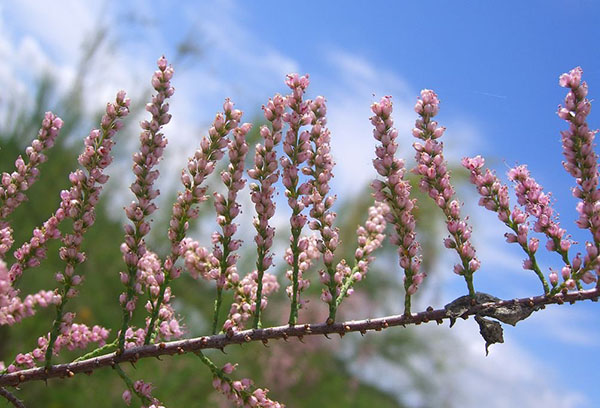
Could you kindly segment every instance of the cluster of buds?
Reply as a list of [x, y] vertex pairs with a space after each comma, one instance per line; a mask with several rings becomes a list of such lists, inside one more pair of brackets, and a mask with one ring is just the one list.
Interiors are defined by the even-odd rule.
[[50, 112], [46, 113], [37, 137], [25, 150], [26, 160], [20, 155], [15, 162], [15, 171], [10, 174], [5, 172], [2, 173], [0, 187], [0, 228], [5, 228], [6, 224], [5, 220], [26, 198], [25, 193], [37, 179], [39, 172], [38, 166], [47, 160], [45, 152], [53, 146], [63, 124], [62, 119]]
[[66, 264], [64, 271], [56, 274], [56, 279], [64, 285], [61, 295], [61, 302], [57, 307], [58, 313], [49, 336], [48, 345], [45, 356], [46, 367], [51, 364], [53, 346], [59, 335], [60, 327], [63, 323], [63, 313], [64, 305], [68, 299], [77, 295], [76, 288], [83, 280], [82, 276], [75, 274], [75, 267], [85, 261], [85, 255], [80, 249], [85, 231], [94, 224], [95, 218], [94, 208], [98, 201], [102, 186], [108, 180], [108, 176], [103, 171], [112, 161], [110, 154], [114, 142], [113, 137], [122, 126], [120, 120], [129, 114], [129, 102], [124, 91], [117, 92], [115, 103], [107, 103], [106, 111], [101, 120], [101, 128], [92, 130], [85, 140], [84, 152], [79, 156], [78, 161], [87, 171], [78, 170], [70, 174], [69, 179], [72, 185], [69, 191], [63, 190], [60, 195], [61, 199], [60, 209], [64, 212], [65, 217], [73, 219], [73, 233], [65, 234], [62, 239], [63, 246], [59, 251], [59, 256]]
[[258, 271], [255, 270], [248, 274], [234, 286], [234, 301], [231, 306], [228, 317], [223, 326], [223, 331], [229, 334], [231, 334], [243, 329], [246, 321], [253, 315], [257, 316], [257, 306], [263, 311], [267, 305], [267, 297], [271, 294], [279, 289], [279, 284], [275, 275], [268, 273], [264, 273], [261, 282], [261, 294], [260, 301], [258, 301]]
[[227, 188], [227, 196], [214, 192], [214, 204], [217, 215], [217, 223], [221, 228], [222, 232], [215, 232], [212, 237], [214, 245], [213, 254], [220, 261], [221, 271], [217, 283], [217, 288], [223, 288], [228, 281], [237, 282], [237, 270], [236, 266], [238, 255], [234, 253], [241, 245], [241, 240], [233, 238], [237, 230], [238, 225], [234, 223], [234, 219], [239, 215], [241, 205], [236, 201], [238, 193], [245, 185], [246, 181], [243, 177], [245, 158], [248, 151], [248, 144], [245, 137], [252, 126], [248, 122], [233, 130], [233, 136], [228, 145], [228, 152], [230, 163], [226, 171], [221, 172], [221, 179]]
[[243, 176], [246, 155], [248, 151], [248, 145], [246, 141], [246, 136], [251, 127], [250, 123], [245, 123], [233, 130], [233, 136], [228, 145], [228, 154], [230, 162], [226, 171], [221, 172], [221, 179], [227, 189], [227, 197], [219, 193], [214, 192], [214, 203], [217, 216], [217, 223], [221, 228], [221, 232], [214, 232], [212, 236], [214, 258], [219, 259], [219, 273], [216, 281], [217, 291], [217, 296], [213, 321], [213, 334], [217, 332], [218, 319], [222, 298], [222, 289], [233, 289], [239, 282], [239, 276], [237, 270], [237, 260], [239, 255], [234, 252], [241, 247], [242, 240], [233, 238], [238, 226], [233, 220], [239, 215], [241, 205], [236, 201], [238, 193], [245, 185], [246, 181]]
[[151, 338], [154, 339], [157, 333], [160, 339], [169, 340], [175, 338], [180, 338], [184, 333], [183, 329], [170, 304], [170, 301], [172, 297], [170, 287], [167, 287], [162, 294], [162, 303], [159, 304], [162, 286], [165, 281], [165, 274], [162, 267], [160, 258], [156, 254], [151, 251], [147, 250], [138, 263], [138, 272], [139, 276], [138, 281], [141, 285], [141, 289], [140, 293], [148, 293], [149, 297], [145, 307], [150, 316], [153, 316], [155, 311], [158, 310], [156, 322], [152, 325], [152, 331], [156, 327], [157, 332], [156, 334], [149, 329], [151, 318], [146, 319], [146, 328], [145, 333], [151, 333]]
[[550, 251], [555, 251], [559, 253], [564, 260], [568, 263], [568, 251], [573, 242], [565, 236], [566, 231], [560, 227], [557, 218], [551, 205], [551, 196], [543, 192], [543, 188], [539, 185], [531, 175], [526, 165], [520, 165], [509, 170], [508, 175], [509, 179], [515, 183], [515, 191], [518, 203], [523, 206], [528, 214], [535, 218], [534, 231], [542, 233], [546, 235], [548, 239], [545, 247]]
[[211, 251], [206, 248], [201, 246], [198, 242], [190, 238], [185, 238], [181, 243], [181, 255], [184, 259], [185, 267], [194, 279], [201, 277], [206, 280], [217, 280], [220, 274], [219, 265], [219, 260], [215, 257]]
[[[92, 343], [96, 344], [100, 347], [105, 344], [109, 334], [109, 330], [97, 325], [91, 328], [84, 324], [73, 323], [74, 313], [64, 313], [60, 327], [60, 332], [55, 341], [52, 348], [52, 354], [57, 355], [63, 347], [71, 351], [77, 349], [85, 349]], [[25, 369], [34, 367], [36, 362], [44, 361], [48, 352], [51, 334], [38, 338], [38, 347], [32, 351], [27, 353], [18, 353], [13, 363], [6, 367], [6, 372], [10, 373], [21, 369]]]
[[375, 204], [368, 209], [368, 218], [364, 226], [359, 226], [356, 231], [358, 246], [355, 252], [355, 267], [350, 269], [345, 260], [340, 261], [336, 267], [335, 280], [343, 283], [338, 288], [339, 294], [336, 300], [336, 307], [340, 305], [344, 298], [352, 294], [354, 290], [353, 284], [364, 279], [367, 273], [369, 265], [373, 262], [374, 258], [371, 254], [382, 245], [385, 238], [386, 218], [390, 210], [388, 205], [384, 203], [376, 201]]
[[308, 160], [308, 166], [303, 168], [303, 173], [311, 177], [309, 183], [311, 187], [309, 194], [303, 197], [304, 205], [311, 208], [309, 214], [312, 219], [309, 224], [310, 229], [319, 231], [321, 238], [318, 247], [323, 256], [324, 268], [319, 272], [321, 282], [328, 287], [322, 291], [321, 300], [329, 304], [330, 319], [334, 319], [336, 310], [336, 300], [342, 284], [341, 276], [337, 274], [334, 259], [334, 254], [339, 244], [339, 229], [333, 225], [337, 214], [331, 210], [337, 196], [328, 195], [330, 188], [329, 183], [333, 175], [334, 160], [330, 152], [330, 132], [327, 126], [325, 98], [319, 96], [309, 103], [309, 108], [312, 117], [310, 134], [313, 145]]
[[[60, 296], [54, 296], [51, 292], [43, 291], [27, 296], [23, 299], [19, 298], [19, 291], [15, 288], [15, 284], [25, 269], [39, 266], [41, 262], [46, 256], [47, 241], [62, 237], [57, 225], [65, 218], [64, 210], [60, 209], [46, 221], [42, 227], [34, 229], [31, 239], [14, 252], [15, 261], [11, 266], [9, 272], [4, 262], [0, 267], [0, 325], [13, 324], [26, 317], [34, 314], [36, 304], [43, 307], [60, 302]], [[39, 165], [47, 160], [45, 152], [53, 146], [63, 124], [62, 120], [51, 112], [47, 112], [44, 118], [37, 137], [25, 151], [27, 164], [20, 155], [15, 162], [15, 171], [10, 174], [6, 172], [2, 173], [0, 185], [0, 260], [4, 259], [14, 242], [12, 235], [13, 230], [5, 220], [26, 198], [25, 192], [30, 188], [37, 179], [39, 174]]]
[[[284, 259], [290, 268], [286, 272], [286, 278], [294, 282], [294, 272], [296, 271], [295, 281], [296, 283], [296, 291], [297, 307], [301, 308], [308, 303], [308, 300], [300, 298], [299, 294], [310, 287], [310, 280], [304, 278], [304, 274], [312, 265], [315, 260], [321, 257], [321, 253], [318, 249], [318, 239], [313, 235], [306, 237], [300, 237], [297, 246], [298, 254], [296, 257], [291, 248], [287, 248], [285, 252]], [[294, 300], [293, 285], [289, 285], [286, 289], [287, 296]]]
[[51, 305], [60, 303], [61, 297], [52, 291], [48, 291], [42, 290], [37, 293], [26, 296], [23, 300], [19, 296], [19, 291], [14, 288], [11, 274], [4, 261], [0, 259], [0, 326], [5, 325], [12, 325], [20, 321], [24, 318], [35, 314], [35, 306], [46, 307]]
[[141, 380], [137, 380], [131, 385], [131, 389], [128, 389], [123, 392], [122, 397], [123, 400], [128, 407], [131, 403], [132, 395], [132, 391], [140, 398], [143, 404], [141, 408], [165, 408], [159, 400], [153, 397], [152, 393], [153, 387], [151, 383], [147, 383]]
[[151, 115], [151, 119], [142, 121], [140, 125], [142, 129], [140, 136], [140, 151], [133, 154], [133, 172], [135, 176], [135, 180], [130, 187], [137, 200], [132, 202], [125, 208], [126, 217], [132, 222], [125, 225], [125, 240], [121, 247], [124, 261], [127, 267], [127, 272], [121, 272], [121, 280], [128, 290], [121, 295], [120, 299], [126, 313], [131, 313], [135, 308], [136, 300], [135, 293], [140, 291], [141, 285], [137, 282], [139, 273], [137, 268], [137, 264], [146, 252], [146, 246], [143, 238], [150, 232], [150, 224], [147, 217], [154, 213], [157, 208], [153, 201], [161, 193], [153, 186], [159, 175], [159, 171], [153, 168], [158, 165], [168, 141], [160, 129], [169, 122], [172, 116], [168, 113], [170, 105], [165, 101], [175, 92], [170, 82], [174, 71], [163, 56], [157, 61], [158, 69], [154, 73], [152, 79], [152, 85], [156, 93], [152, 98], [152, 102], [146, 105], [146, 109]]
[[11, 227], [5, 226], [4, 228], [0, 228], [0, 260], [5, 259], [6, 254], [12, 246], [14, 242], [14, 240], [12, 235], [13, 231]]
[[310, 101], [303, 100], [303, 96], [309, 84], [308, 75], [289, 74], [286, 78], [285, 84], [291, 89], [292, 93], [286, 96], [286, 104], [292, 110], [283, 114], [283, 119], [289, 126], [283, 139], [283, 148], [285, 155], [280, 158], [282, 169], [282, 182], [286, 189], [285, 194], [292, 212], [290, 219], [291, 232], [290, 245], [291, 263], [286, 251], [286, 260], [292, 269], [286, 273], [292, 284], [286, 289], [292, 300], [289, 320], [289, 324], [296, 324], [298, 316], [298, 310], [303, 302], [299, 299], [300, 285], [300, 262], [301, 255], [308, 247], [308, 240], [303, 251], [300, 247], [300, 234], [307, 221], [306, 215], [301, 214], [305, 207], [302, 197], [310, 192], [311, 186], [308, 182], [299, 185], [299, 166], [308, 160], [311, 151], [310, 134], [307, 130], [300, 132], [300, 128], [312, 122], [312, 112], [310, 108]]
[[61, 199], [60, 210], [64, 212], [65, 217], [73, 219], [73, 233], [66, 234], [62, 240], [64, 245], [59, 252], [60, 258], [67, 264], [63, 273], [58, 273], [56, 277], [58, 281], [65, 283], [65, 298], [74, 296], [76, 292], [70, 287], [77, 286], [82, 280], [81, 276], [74, 274], [74, 267], [85, 260], [85, 254], [80, 249], [84, 233], [95, 222], [95, 215], [94, 208], [98, 201], [102, 186], [108, 180], [108, 176], [102, 172], [112, 161], [110, 154], [114, 142], [113, 137], [123, 124], [119, 120], [129, 113], [129, 99], [126, 99], [125, 91], [120, 91], [117, 95], [115, 104], [107, 103], [106, 112], [101, 121], [101, 129], [93, 129], [86, 138], [84, 151], [78, 158], [79, 163], [86, 169], [87, 173], [80, 169], [71, 173], [69, 177], [72, 187], [68, 190], [63, 190], [60, 195]]
[[583, 72], [579, 66], [567, 73], [560, 75], [559, 85], [570, 89], [564, 101], [564, 107], [559, 106], [558, 116], [569, 123], [569, 129], [561, 132], [563, 152], [566, 159], [563, 163], [565, 168], [576, 180], [578, 187], [573, 189], [573, 195], [581, 200], [577, 206], [579, 217], [577, 224], [580, 228], [590, 229], [596, 246], [600, 246], [600, 190], [598, 190], [598, 157], [594, 150], [594, 138], [598, 130], [590, 130], [586, 121], [591, 109], [591, 102], [586, 98], [588, 91], [587, 83], [580, 80]]
[[535, 255], [539, 246], [539, 239], [533, 237], [529, 238], [529, 226], [527, 222], [529, 214], [523, 211], [517, 206], [510, 210], [508, 191], [508, 187], [500, 182], [496, 175], [488, 169], [482, 172], [485, 162], [481, 156], [477, 156], [472, 158], [463, 158], [462, 164], [470, 173], [470, 180], [476, 187], [481, 197], [478, 204], [489, 210], [497, 213], [498, 219], [514, 232], [504, 234], [508, 243], [518, 243], [526, 254], [529, 257], [523, 261], [523, 268], [527, 270], [533, 270], [539, 278], [542, 283], [545, 293], [549, 293], [549, 288], [545, 278], [538, 265]]
[[372, 105], [371, 109], [374, 114], [371, 119], [374, 129], [373, 133], [376, 140], [382, 144], [375, 148], [376, 158], [372, 161], [376, 171], [385, 180], [374, 180], [371, 185], [374, 191], [375, 200], [387, 203], [389, 211], [386, 215], [386, 220], [393, 225], [394, 231], [390, 238], [391, 242], [398, 247], [399, 263], [404, 271], [404, 286], [406, 294], [405, 303], [405, 313], [410, 313], [410, 298], [417, 290], [425, 275], [420, 272], [421, 258], [418, 254], [419, 250], [419, 244], [416, 240], [415, 221], [413, 210], [415, 206], [415, 199], [410, 199], [411, 186], [409, 182], [404, 179], [405, 170], [403, 161], [395, 157], [398, 146], [396, 140], [398, 133], [393, 126], [393, 120], [391, 116], [393, 108], [390, 96], [385, 96], [379, 102]]
[[262, 284], [264, 272], [272, 265], [273, 256], [269, 252], [273, 244], [275, 229], [269, 225], [269, 220], [275, 214], [275, 203], [273, 202], [274, 186], [279, 178], [277, 156], [275, 148], [282, 140], [283, 116], [286, 106], [286, 101], [281, 95], [277, 94], [263, 108], [265, 118], [271, 123], [272, 130], [265, 126], [261, 127], [260, 132], [265, 144], [257, 144], [255, 149], [254, 168], [248, 170], [248, 176], [257, 182], [250, 184], [251, 199], [255, 206], [256, 216], [253, 222], [257, 232], [254, 240], [257, 244], [256, 281], [257, 292], [256, 297], [254, 328], [260, 326], [260, 313], [262, 308], [259, 304], [264, 300]]
[[451, 235], [443, 241], [446, 247], [455, 249], [462, 263], [454, 265], [454, 273], [464, 276], [471, 298], [475, 295], [473, 284], [473, 273], [480, 268], [480, 262], [475, 256], [475, 250], [470, 241], [471, 229], [464, 220], [460, 218], [460, 203], [454, 199], [454, 189], [450, 182], [450, 175], [447, 168], [447, 164], [443, 156], [443, 144], [437, 140], [443, 135], [445, 128], [440, 126], [432, 118], [439, 112], [439, 100], [434, 91], [425, 89], [421, 91], [421, 95], [415, 106], [415, 112], [420, 116], [413, 130], [413, 136], [425, 142], [412, 144], [416, 151], [416, 160], [417, 164], [413, 172], [421, 176], [419, 184], [421, 190], [430, 196], [444, 213], [448, 231]]
[[[536, 182], [525, 165], [520, 165], [510, 170], [508, 174], [509, 179], [515, 183], [515, 190], [519, 204], [523, 205], [527, 213], [535, 219], [534, 231], [546, 235], [547, 239], [546, 246], [547, 250], [556, 252], [560, 255], [564, 265], [561, 270], [565, 286], [569, 289], [574, 289], [580, 285], [579, 280], [583, 279], [585, 283], [590, 283], [596, 279], [590, 271], [598, 267], [598, 250], [596, 246], [590, 243], [586, 243], [587, 254], [583, 261], [578, 253], [570, 262], [568, 252], [573, 243], [566, 234], [565, 230], [561, 228], [550, 202], [551, 197], [543, 192], [543, 188]], [[558, 285], [558, 274], [553, 271], [548, 278], [554, 288], [561, 289]]]
[[235, 406], [242, 407], [271, 408], [282, 408], [285, 406], [267, 397], [268, 389], [256, 388], [252, 391], [253, 385], [252, 380], [245, 378], [241, 380], [233, 380], [227, 376], [235, 370], [236, 366], [228, 363], [219, 370], [214, 370], [213, 387], [227, 397]]
[[207, 177], [212, 174], [218, 161], [223, 158], [225, 149], [229, 142], [227, 137], [230, 132], [238, 127], [242, 114], [241, 110], [233, 109], [233, 103], [227, 98], [223, 105], [224, 112], [217, 114], [208, 132], [208, 137], [203, 137], [199, 147], [188, 161], [187, 168], [182, 171], [181, 180], [185, 191], [178, 194], [177, 200], [173, 206], [172, 215], [169, 225], [168, 236], [172, 245], [172, 257], [177, 258], [180, 252], [180, 245], [189, 227], [189, 220], [197, 217], [199, 211], [193, 206], [209, 198], [205, 195], [206, 188], [203, 184]]
[[51, 240], [57, 239], [62, 236], [58, 227], [61, 222], [65, 217], [65, 212], [61, 208], [45, 222], [41, 228], [34, 228], [32, 236], [30, 240], [24, 244], [13, 253], [16, 261], [11, 267], [10, 271], [11, 279], [14, 282], [20, 278], [25, 269], [39, 266], [46, 257], [47, 247], [47, 243]]

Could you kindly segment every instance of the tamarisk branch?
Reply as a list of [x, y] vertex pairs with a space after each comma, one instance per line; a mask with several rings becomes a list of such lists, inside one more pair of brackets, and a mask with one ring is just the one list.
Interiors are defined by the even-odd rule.
[[[455, 305], [460, 304], [463, 297], [455, 300], [442, 309], [429, 308], [423, 312], [330, 324], [324, 323], [318, 324], [290, 325], [240, 331], [231, 335], [221, 334], [141, 346], [126, 349], [122, 353], [116, 352], [82, 361], [23, 370], [0, 376], [0, 387], [15, 386], [31, 381], [70, 377], [80, 373], [90, 374], [97, 369], [125, 362], [135, 362], [143, 358], [189, 353], [209, 349], [222, 349], [230, 345], [261, 341], [264, 345], [270, 340], [296, 338], [301, 339], [305, 336], [337, 334], [341, 336], [351, 332], [359, 332], [364, 335], [368, 330], [380, 331], [387, 328], [397, 326], [417, 325], [434, 321], [440, 324], [448, 318], [452, 324], [457, 317], [467, 320], [469, 316], [488, 316], [513, 325], [517, 322], [528, 317], [532, 311], [538, 310], [549, 304], [573, 303], [589, 299], [595, 302], [600, 296], [600, 287], [595, 289], [561, 293], [554, 295], [544, 295], [532, 297], [481, 303], [475, 303], [476, 299], [482, 299], [489, 295], [479, 293], [474, 300], [457, 315]], [[514, 311], [523, 307], [530, 312], [517, 316], [507, 316], [506, 311]]]

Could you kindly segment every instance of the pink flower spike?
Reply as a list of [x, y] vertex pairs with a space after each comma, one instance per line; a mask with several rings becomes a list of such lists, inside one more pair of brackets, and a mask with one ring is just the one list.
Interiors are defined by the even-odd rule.
[[[413, 144], [416, 151], [416, 167], [411, 171], [421, 177], [419, 184], [421, 190], [432, 198], [444, 213], [450, 235], [455, 244], [453, 246], [462, 261], [454, 267], [454, 272], [464, 276], [471, 297], [475, 296], [473, 285], [473, 273], [479, 268], [480, 263], [475, 256], [475, 251], [469, 239], [471, 232], [465, 221], [460, 219], [460, 205], [457, 201], [452, 199], [454, 195], [454, 189], [450, 182], [450, 176], [443, 154], [443, 143], [436, 141], [443, 133], [445, 128], [439, 126], [433, 119], [439, 111], [439, 99], [433, 90], [421, 90], [421, 94], [415, 106], [415, 111], [421, 116], [416, 122], [413, 134], [417, 138], [423, 140], [424, 144], [418, 142]], [[483, 158], [477, 157], [472, 159], [463, 159], [463, 165], [473, 171], [478, 171], [483, 165]]]
[[394, 226], [394, 232], [390, 239], [393, 244], [398, 246], [398, 250], [400, 266], [404, 269], [404, 285], [406, 293], [405, 302], [405, 313], [410, 314], [410, 296], [416, 292], [419, 282], [415, 282], [415, 277], [419, 276], [419, 268], [422, 258], [417, 254], [419, 250], [419, 244], [416, 240], [414, 211], [416, 199], [410, 199], [411, 189], [410, 183], [404, 177], [405, 170], [403, 161], [394, 157], [398, 146], [396, 142], [397, 131], [393, 126], [391, 97], [385, 96], [379, 102], [372, 105], [371, 110], [375, 115], [370, 118], [374, 128], [374, 138], [382, 144], [375, 147], [376, 158], [372, 161], [376, 170], [385, 180], [375, 180], [371, 185], [374, 190], [374, 198], [385, 202], [390, 211], [385, 214], [385, 219]]

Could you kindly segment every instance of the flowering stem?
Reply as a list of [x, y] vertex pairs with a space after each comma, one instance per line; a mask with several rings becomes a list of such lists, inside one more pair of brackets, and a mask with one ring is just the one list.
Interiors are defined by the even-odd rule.
[[[120, 299], [123, 311], [123, 320], [119, 338], [119, 349], [123, 350], [125, 343], [125, 335], [135, 307], [136, 285], [140, 285], [137, 281], [137, 264], [146, 252], [144, 237], [149, 233], [151, 228], [150, 223], [146, 220], [157, 208], [153, 201], [159, 194], [159, 190], [153, 188], [153, 183], [158, 176], [158, 170], [152, 170], [160, 162], [167, 140], [161, 131], [163, 126], [170, 123], [169, 104], [165, 101], [174, 94], [174, 88], [169, 84], [174, 72], [164, 56], [157, 60], [158, 69], [154, 73], [151, 83], [156, 92], [152, 98], [152, 102], [146, 105], [146, 109], [151, 115], [151, 119], [141, 122], [140, 151], [133, 154], [133, 172], [137, 176], [130, 188], [137, 199], [126, 208], [126, 213], [133, 225], [125, 225], [125, 241], [122, 246], [123, 258], [127, 267], [127, 273], [121, 275], [121, 280], [126, 286], [126, 292], [122, 294]], [[150, 329], [147, 335], [151, 335]]]
[[113, 368], [123, 380], [130, 392], [136, 395], [142, 402], [145, 406], [149, 406], [153, 403], [152, 399], [147, 397], [136, 390], [133, 381], [129, 377], [122, 369], [119, 364], [114, 364]]

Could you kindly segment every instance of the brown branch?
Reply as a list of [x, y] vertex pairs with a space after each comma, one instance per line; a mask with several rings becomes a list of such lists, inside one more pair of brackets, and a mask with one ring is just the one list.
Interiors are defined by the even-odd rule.
[[[42, 367], [23, 370], [0, 376], [0, 386], [15, 386], [28, 381], [70, 377], [79, 373], [90, 373], [99, 368], [113, 365], [123, 362], [134, 362], [142, 358], [188, 353], [206, 349], [222, 349], [229, 345], [260, 341], [264, 343], [273, 339], [287, 339], [291, 337], [301, 338], [310, 335], [345, 334], [351, 332], [359, 332], [363, 334], [370, 330], [378, 331], [394, 326], [417, 325], [435, 320], [440, 325], [444, 319], [454, 320], [457, 316], [445, 309], [435, 309], [429, 308], [425, 311], [408, 315], [397, 315], [379, 318], [330, 324], [309, 324], [245, 330], [231, 335], [221, 334], [129, 348], [121, 353], [115, 352], [81, 361], [51, 366], [47, 369]], [[540, 308], [548, 304], [574, 302], [589, 299], [597, 301], [600, 296], [600, 287], [595, 289], [559, 294], [553, 296], [545, 295], [533, 297], [476, 304], [466, 307], [459, 317], [466, 319], [470, 316], [481, 314], [494, 317], [492, 312], [517, 306]]]
[[0, 396], [4, 397], [7, 400], [13, 405], [18, 408], [26, 408], [26, 407], [22, 401], [20, 400], [13, 394], [4, 388], [0, 387]]

